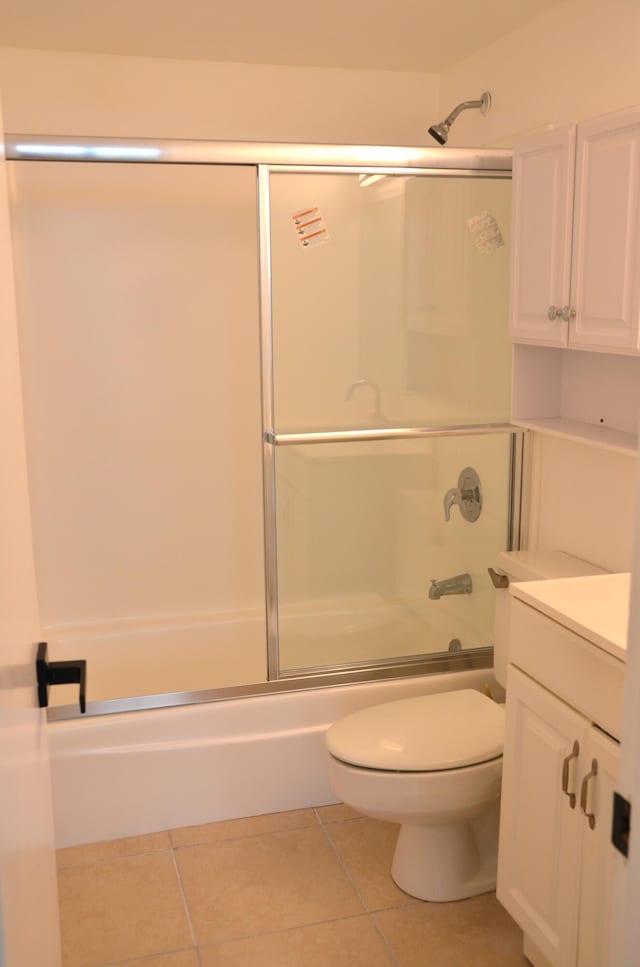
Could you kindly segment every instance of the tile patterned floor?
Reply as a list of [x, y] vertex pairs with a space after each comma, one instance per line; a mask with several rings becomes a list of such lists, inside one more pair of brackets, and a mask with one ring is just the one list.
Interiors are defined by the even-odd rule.
[[398, 827], [359, 816], [343, 804], [254, 817], [173, 830], [167, 832], [60, 850], [58, 856], [64, 967], [422, 967], [525, 967], [521, 933], [491, 894], [451, 904], [426, 904], [403, 893], [391, 880], [389, 869]]

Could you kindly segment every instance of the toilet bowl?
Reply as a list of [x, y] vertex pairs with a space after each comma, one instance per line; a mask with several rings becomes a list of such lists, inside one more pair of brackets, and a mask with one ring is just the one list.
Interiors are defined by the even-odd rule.
[[[333, 724], [326, 734], [331, 785], [337, 797], [365, 816], [401, 824], [390, 873], [398, 886], [410, 895], [429, 901], [453, 901], [494, 890], [496, 879], [499, 809], [505, 710], [481, 692], [467, 689], [404, 699], [360, 710]], [[516, 552], [499, 554], [497, 565], [508, 578], [530, 580], [600, 573], [600, 569], [560, 552]], [[496, 680], [506, 686], [509, 639], [509, 591], [497, 591], [494, 647]]]

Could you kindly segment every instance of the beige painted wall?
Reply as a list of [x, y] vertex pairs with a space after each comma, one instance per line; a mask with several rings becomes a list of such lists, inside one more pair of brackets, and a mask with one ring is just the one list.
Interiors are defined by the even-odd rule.
[[[508, 147], [525, 134], [536, 129], [568, 123], [616, 110], [640, 102], [640, 3], [636, 0], [613, 0], [605, 5], [598, 0], [569, 0], [445, 72], [441, 77], [441, 115], [462, 99], [478, 96], [485, 89], [492, 90], [493, 107], [486, 119], [473, 112], [452, 129], [451, 145], [469, 144]], [[631, 539], [636, 461], [588, 447], [555, 440], [538, 439], [534, 450], [533, 471], [533, 507], [530, 546], [558, 547], [612, 570], [626, 570], [631, 568]]]
[[271, 66], [109, 56], [0, 48], [0, 88], [3, 94], [6, 130], [13, 132], [308, 142], [421, 144], [437, 106], [438, 78], [432, 74]]
[[529, 24], [509, 34], [441, 74], [440, 114], [445, 113], [461, 100], [479, 96], [483, 90], [490, 89], [494, 105], [485, 119], [475, 111], [463, 116], [453, 128], [449, 142], [453, 147], [472, 144], [510, 147], [521, 135], [548, 125], [557, 125], [604, 113], [640, 102], [640, 68], [638, 58], [640, 47], [640, 4], [635, 0], [612, 0], [605, 5], [599, 0], [566, 0]]

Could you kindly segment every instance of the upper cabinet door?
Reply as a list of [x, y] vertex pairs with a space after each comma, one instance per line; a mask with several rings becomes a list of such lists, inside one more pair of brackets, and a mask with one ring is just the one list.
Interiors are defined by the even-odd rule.
[[632, 108], [578, 125], [574, 230], [574, 251], [571, 306], [576, 314], [570, 323], [569, 343], [572, 347], [606, 351], [638, 351], [640, 345], [638, 336], [640, 287], [638, 283], [640, 272], [640, 108]]
[[527, 139], [519, 144], [514, 151], [513, 183], [514, 187], [512, 261], [512, 280], [510, 314], [510, 335], [517, 341], [553, 346], [566, 346], [568, 324], [561, 314], [569, 299], [570, 286], [572, 211], [576, 129], [573, 125], [555, 129]]

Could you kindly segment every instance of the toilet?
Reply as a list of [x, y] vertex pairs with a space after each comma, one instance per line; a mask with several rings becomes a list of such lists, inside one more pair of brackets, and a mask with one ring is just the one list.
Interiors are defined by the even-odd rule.
[[[329, 727], [326, 737], [331, 785], [337, 797], [365, 816], [401, 824], [390, 873], [399, 887], [411, 896], [430, 901], [454, 901], [495, 889], [504, 720], [504, 708], [479, 691], [465, 689], [443, 693], [424, 695], [381, 704], [352, 713]], [[511, 582], [598, 574], [603, 570], [559, 551], [501, 552], [494, 567]], [[507, 687], [510, 594], [507, 588], [496, 590], [494, 633], [494, 672], [497, 682]]]

